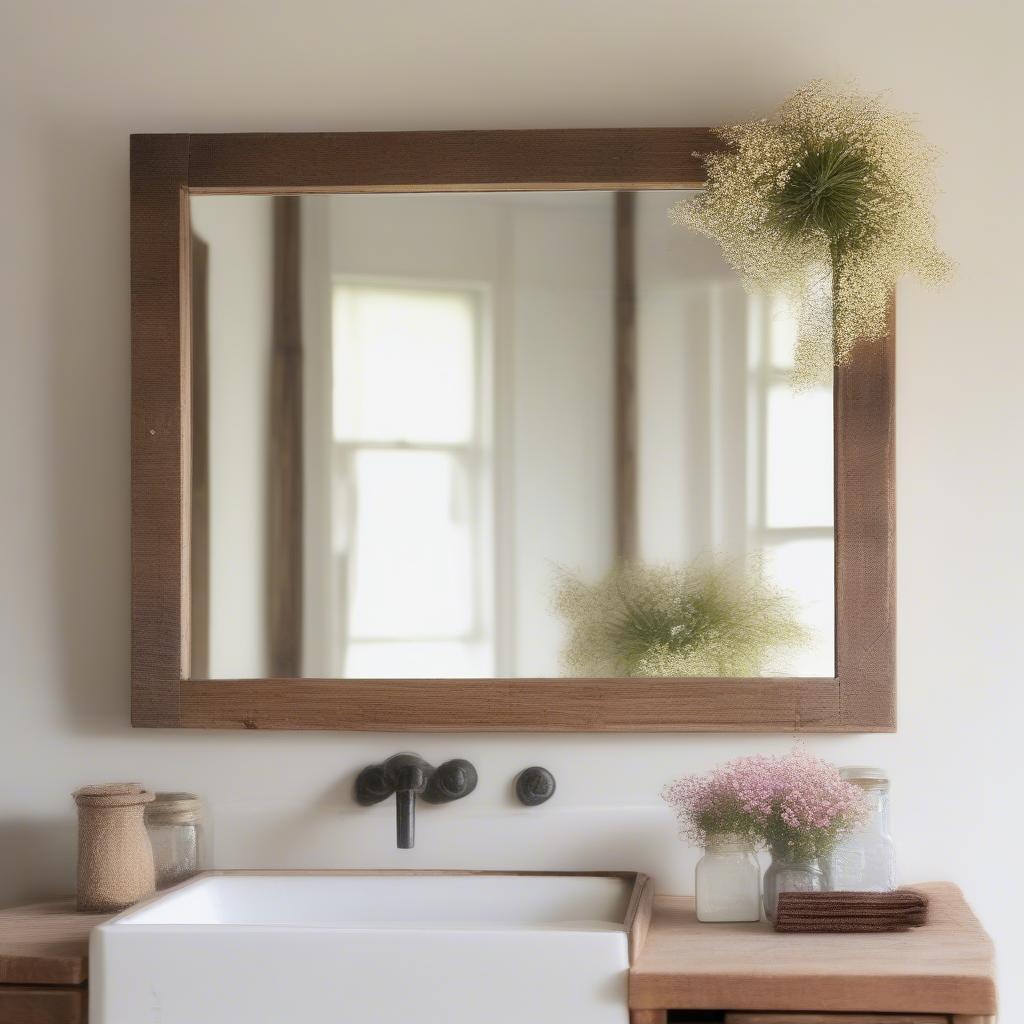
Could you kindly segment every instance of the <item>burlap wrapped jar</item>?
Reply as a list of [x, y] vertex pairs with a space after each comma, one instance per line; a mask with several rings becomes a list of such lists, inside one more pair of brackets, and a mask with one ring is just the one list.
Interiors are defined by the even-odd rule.
[[78, 843], [77, 906], [79, 911], [118, 911], [155, 892], [154, 858], [144, 819], [145, 806], [154, 799], [154, 794], [133, 783], [83, 787], [73, 794], [78, 808]]

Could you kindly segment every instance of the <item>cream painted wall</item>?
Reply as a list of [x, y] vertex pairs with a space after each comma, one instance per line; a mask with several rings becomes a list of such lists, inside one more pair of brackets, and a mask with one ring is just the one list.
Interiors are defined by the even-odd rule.
[[[964, 887], [1001, 949], [1005, 1020], [1024, 1017], [1019, 856], [1024, 840], [1019, 792], [1024, 534], [1022, 351], [1019, 326], [1024, 218], [1019, 199], [1022, 12], [1015, 0], [775, 0], [518, 0], [514, 3], [436, 0], [428, 5], [264, 0], [94, 0], [87, 4], [5, 1], [0, 5], [3, 243], [0, 470], [3, 481], [0, 781], [0, 898], [9, 901], [70, 889], [73, 859], [70, 790], [84, 782], [133, 776], [154, 787], [195, 788], [211, 801], [221, 864], [616, 866], [652, 869], [665, 889], [688, 887], [693, 855], [678, 845], [656, 794], [667, 777], [743, 752], [785, 749], [786, 736], [375, 736], [146, 733], [128, 727], [128, 132], [134, 131], [452, 128], [704, 124], [763, 112], [806, 78], [857, 76], [866, 89], [890, 88], [898, 106], [919, 112], [923, 129], [944, 151], [941, 238], [961, 264], [955, 284], [936, 296], [905, 286], [898, 315], [899, 732], [894, 736], [811, 737], [810, 747], [840, 761], [881, 761], [894, 777], [896, 828], [905, 879], [951, 877]], [[478, 761], [482, 784], [473, 800], [424, 812], [417, 851], [400, 857], [392, 847], [389, 809], [357, 810], [348, 796], [354, 771], [370, 759], [411, 745], [430, 758], [460, 753]], [[515, 809], [508, 797], [512, 773], [535, 760], [548, 764], [561, 780], [558, 800], [537, 812]]]

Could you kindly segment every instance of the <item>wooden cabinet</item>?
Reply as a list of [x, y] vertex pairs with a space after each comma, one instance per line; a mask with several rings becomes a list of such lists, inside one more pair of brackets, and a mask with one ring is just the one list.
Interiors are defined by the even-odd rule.
[[[691, 1014], [686, 1014], [686, 1024], [995, 1024], [995, 1016], [957, 1015], [868, 1013], [754, 1012], [713, 1013], [709, 1011], [707, 1015], [699, 1014], [696, 1018]], [[674, 1016], [667, 1011], [656, 1010], [632, 1010], [631, 1015], [631, 1024], [670, 1024]]]
[[767, 924], [700, 924], [696, 919], [692, 897], [658, 897], [647, 941], [630, 973], [631, 1024], [667, 1024], [670, 1011], [690, 1011], [690, 1021], [699, 1011], [708, 1011], [709, 1020], [729, 1024], [990, 1024], [997, 1010], [993, 945], [956, 887], [946, 882], [915, 885], [930, 897], [928, 925], [902, 933], [856, 934], [778, 934]]
[[744, 1012], [726, 1014], [724, 1024], [949, 1024], [950, 1017], [943, 1015], [865, 1014], [768, 1013], [753, 1013]]
[[995, 1021], [994, 1016], [935, 1015], [899, 1014], [854, 1014], [780, 1013], [740, 1012], [724, 1014], [724, 1024], [988, 1024]]
[[89, 932], [94, 925], [108, 919], [109, 915], [76, 913], [72, 899], [66, 899], [0, 911], [0, 1024], [87, 1024], [87, 961]]
[[26, 986], [0, 985], [0, 1024], [87, 1024], [87, 996], [85, 987]]

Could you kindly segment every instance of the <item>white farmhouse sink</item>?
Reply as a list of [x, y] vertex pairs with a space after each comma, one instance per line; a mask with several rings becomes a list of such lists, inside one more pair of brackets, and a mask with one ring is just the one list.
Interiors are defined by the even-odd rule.
[[626, 1024], [629, 933], [646, 879], [631, 876], [458, 873], [276, 873], [236, 872], [200, 876], [94, 929], [90, 946], [91, 1024], [467, 1024]]

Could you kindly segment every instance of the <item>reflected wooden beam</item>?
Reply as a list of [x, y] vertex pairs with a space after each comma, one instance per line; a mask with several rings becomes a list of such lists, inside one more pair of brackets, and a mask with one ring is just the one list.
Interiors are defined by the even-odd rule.
[[615, 527], [616, 554], [619, 560], [631, 560], [637, 557], [637, 421], [636, 366], [637, 361], [636, 310], [635, 192], [615, 192], [614, 233], [614, 445]]
[[191, 651], [190, 674], [199, 679], [209, 674], [210, 584], [209, 546], [210, 542], [209, 501], [209, 379], [208, 356], [208, 300], [209, 246], [201, 237], [191, 233], [191, 390], [192, 395], [190, 588], [191, 594]]
[[273, 328], [270, 368], [267, 567], [268, 668], [270, 675], [296, 677], [302, 675], [303, 589], [303, 355], [300, 307], [300, 201], [298, 196], [279, 196], [273, 198]]

